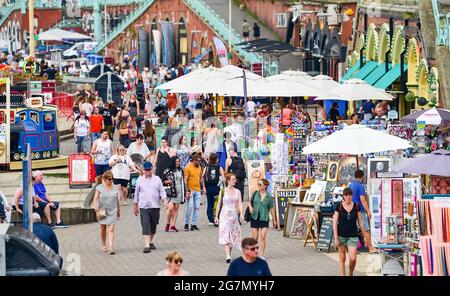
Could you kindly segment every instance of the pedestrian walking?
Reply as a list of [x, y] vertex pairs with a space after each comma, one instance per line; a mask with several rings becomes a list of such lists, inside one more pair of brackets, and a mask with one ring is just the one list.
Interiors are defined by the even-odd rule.
[[255, 22], [253, 26], [253, 33], [254, 39], [259, 39], [260, 37], [260, 29], [259, 25]]
[[242, 251], [243, 255], [232, 262], [229, 267], [228, 271], [227, 276], [272, 276], [271, 272], [268, 265], [266, 261], [258, 257], [258, 242], [253, 238], [244, 238], [242, 241]]
[[127, 150], [127, 155], [132, 156], [130, 155], [136, 154], [140, 154], [143, 158], [145, 160], [149, 159], [151, 154], [150, 151], [147, 146], [144, 142], [144, 138], [143, 134], [137, 134], [136, 137], [136, 141], [130, 144]]
[[130, 178], [131, 170], [140, 173], [139, 169], [135, 165], [130, 156], [125, 153], [125, 148], [123, 145], [119, 145], [116, 149], [116, 153], [111, 157], [109, 161], [109, 166], [113, 169], [111, 169], [113, 176], [114, 185], [119, 185], [120, 191], [123, 198], [123, 205], [127, 205], [128, 189], [128, 185]]
[[250, 32], [251, 28], [249, 23], [248, 23], [246, 19], [245, 18], [242, 25], [243, 39], [244, 37], [245, 41], [249, 41]]
[[118, 129], [119, 133], [119, 143], [125, 147], [128, 148], [128, 147], [130, 143], [130, 131], [127, 122], [122, 121]]
[[165, 259], [168, 267], [165, 269], [157, 273], [157, 276], [190, 276], [189, 272], [186, 271], [181, 268], [181, 264], [183, 263], [183, 259], [181, 255], [177, 252], [176, 251], [168, 254]]
[[346, 253], [349, 253], [349, 275], [352, 276], [356, 265], [358, 240], [358, 233], [357, 220], [360, 226], [364, 224], [359, 205], [352, 201], [353, 197], [353, 192], [351, 188], [345, 188], [343, 192], [344, 200], [336, 208], [333, 218], [333, 230], [335, 243], [339, 251], [339, 255], [340, 275], [345, 277], [345, 271]]
[[190, 156], [192, 154], [192, 150], [191, 149], [187, 144], [187, 137], [183, 135], [180, 138], [176, 147], [176, 154], [177, 156], [180, 160], [182, 169], [183, 169], [188, 165]]
[[216, 153], [212, 153], [209, 158], [209, 162], [203, 174], [204, 182], [205, 186], [204, 191], [206, 192], [207, 200], [207, 216], [209, 221], [209, 225], [215, 225], [214, 220], [214, 213], [213, 211], [216, 198], [219, 195], [220, 189], [219, 183], [221, 182], [221, 176], [224, 181], [225, 177], [224, 171], [218, 163], [218, 158]]
[[161, 147], [157, 149], [154, 158], [153, 164], [155, 165], [156, 169], [156, 175], [160, 177], [162, 179], [164, 179], [164, 172], [168, 167], [169, 169], [170, 161], [171, 157], [175, 156], [176, 151], [175, 153], [174, 149], [173, 149], [168, 146], [167, 139], [163, 136], [160, 141]]
[[153, 242], [160, 216], [160, 200], [164, 198], [166, 204], [166, 200], [167, 198], [165, 190], [161, 180], [158, 176], [153, 174], [153, 166], [151, 162], [146, 161], [143, 166], [144, 174], [138, 178], [136, 185], [133, 210], [135, 215], [140, 215], [140, 219], [145, 246], [143, 252], [148, 253], [156, 248]]
[[177, 216], [178, 218], [179, 204], [184, 203], [184, 199], [186, 191], [186, 185], [184, 181], [184, 173], [182, 168], [180, 159], [177, 157], [172, 157], [170, 167], [164, 171], [165, 178], [162, 183], [166, 186], [166, 194], [168, 198], [167, 212], [166, 213], [167, 221], [165, 231], [178, 232], [176, 226]]
[[233, 247], [241, 248], [241, 232], [239, 218], [243, 221], [242, 201], [240, 191], [235, 188], [235, 184], [237, 180], [235, 174], [229, 173], [226, 177], [227, 185], [222, 194], [220, 194], [217, 204], [215, 216], [215, 223], [219, 225], [219, 244], [224, 246], [226, 257], [226, 262], [231, 263], [231, 252]]
[[151, 82], [151, 74], [148, 67], [144, 67], [144, 71], [143, 69], [141, 76], [142, 74], [142, 79], [144, 86], [144, 92], [150, 91], [149, 90], [151, 86], [150, 84]]
[[209, 128], [206, 129], [204, 133], [206, 140], [205, 149], [204, 154], [206, 159], [209, 159], [212, 153], [216, 153], [219, 146], [218, 140], [219, 134], [219, 130], [214, 123], [212, 123]]
[[83, 153], [87, 152], [87, 144], [89, 136], [90, 124], [89, 120], [87, 119], [85, 111], [81, 111], [79, 117], [75, 120], [74, 127], [74, 134], [75, 142], [77, 146], [77, 153]]
[[242, 201], [243, 201], [244, 197], [244, 193], [246, 174], [245, 165], [244, 161], [237, 153], [234, 149], [230, 151], [230, 157], [226, 162], [226, 166], [225, 171], [228, 173], [232, 173], [236, 176], [237, 180], [235, 186], [240, 192]]
[[115, 130], [115, 119], [117, 115], [118, 111], [116, 106], [114, 102], [112, 102], [108, 104], [107, 108], [102, 108], [100, 113], [103, 117], [104, 123], [104, 128], [108, 131], [109, 137], [112, 141]]
[[[198, 155], [194, 154], [191, 161], [184, 170], [184, 178], [187, 185], [186, 200], [187, 200], [184, 231], [189, 231], [189, 224], [191, 225], [190, 227], [190, 231], [199, 230], [197, 223], [198, 223], [199, 210], [201, 201], [201, 184], [202, 170], [199, 162]], [[190, 219], [191, 213], [192, 211], [192, 223], [190, 224]]]
[[101, 137], [94, 142], [91, 150], [91, 154], [94, 154], [95, 159], [94, 164], [96, 175], [97, 176], [101, 175], [110, 169], [109, 164], [109, 160], [112, 155], [113, 149], [113, 142], [109, 138], [108, 132], [104, 129], [100, 131]]
[[92, 113], [94, 108], [92, 104], [89, 96], [86, 96], [86, 97], [84, 101], [81, 105], [80, 111], [84, 110], [86, 112], [86, 116], [89, 117], [90, 117]]
[[135, 93], [134, 95], [134, 93], [130, 95], [130, 98], [127, 104], [125, 109], [129, 112], [129, 115], [131, 119], [131, 126], [134, 130], [135, 129], [137, 128], [137, 124], [136, 122], [137, 118], [140, 108], [140, 104]]
[[261, 251], [260, 256], [263, 260], [265, 252], [267, 240], [267, 233], [269, 225], [269, 213], [271, 213], [273, 218], [273, 227], [276, 228], [277, 226], [274, 199], [267, 191], [270, 182], [265, 179], [259, 179], [258, 186], [259, 190], [255, 191], [252, 196], [250, 200], [249, 209], [251, 216], [250, 224], [252, 231], [252, 236], [257, 242], [260, 233], [261, 241], [260, 243], [261, 247]]
[[118, 188], [113, 185], [113, 173], [110, 171], [106, 171], [103, 175], [103, 182], [96, 189], [94, 197], [94, 208], [98, 216], [104, 210], [104, 216], [98, 220], [101, 231], [101, 242], [102, 244], [101, 251], [106, 253], [106, 242], [107, 228], [108, 230], [108, 243], [109, 249], [108, 251], [110, 255], [114, 255], [115, 253], [113, 246], [114, 239], [115, 225], [116, 221], [120, 218], [120, 198]]
[[100, 138], [100, 133], [101, 131], [104, 127], [103, 116], [99, 114], [100, 110], [99, 111], [99, 107], [95, 107], [94, 110], [94, 114], [93, 114], [89, 117], [90, 127], [91, 147], [95, 141], [99, 138]]

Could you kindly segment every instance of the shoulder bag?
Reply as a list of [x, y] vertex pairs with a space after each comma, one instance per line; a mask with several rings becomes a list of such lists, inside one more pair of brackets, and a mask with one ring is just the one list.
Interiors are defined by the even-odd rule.
[[[244, 216], [244, 219], [246, 222], [250, 222], [251, 221], [251, 217], [252, 215], [250, 213], [249, 207], [250, 209], [249, 205], [246, 209]], [[252, 196], [251, 201], [250, 199], [250, 203], [252, 206], [253, 208], [253, 203], [255, 195], [257, 191], [255, 191]]]
[[96, 213], [96, 217], [98, 221], [99, 220], [106, 218], [106, 209], [104, 208], [99, 209]]

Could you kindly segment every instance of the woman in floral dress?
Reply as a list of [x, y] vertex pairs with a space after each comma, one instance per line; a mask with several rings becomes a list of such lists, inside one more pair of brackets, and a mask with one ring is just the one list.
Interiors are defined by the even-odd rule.
[[215, 222], [219, 224], [219, 244], [224, 245], [226, 256], [226, 262], [231, 263], [231, 253], [232, 247], [236, 247], [241, 250], [241, 233], [238, 215], [240, 215], [241, 222], [244, 220], [243, 213], [243, 209], [240, 191], [234, 187], [236, 182], [236, 176], [230, 173], [226, 176], [227, 184], [223, 194], [219, 194], [219, 198], [216, 209]]

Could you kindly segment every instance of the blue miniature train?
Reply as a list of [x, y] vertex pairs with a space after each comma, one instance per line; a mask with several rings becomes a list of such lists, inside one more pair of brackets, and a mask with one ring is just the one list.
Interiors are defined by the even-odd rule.
[[16, 161], [21, 161], [25, 158], [26, 152], [26, 144], [30, 142], [31, 158], [35, 160], [46, 159], [57, 157], [59, 154], [59, 138], [57, 126], [57, 110], [56, 106], [45, 106], [41, 108], [36, 108], [16, 109], [15, 120], [11, 125], [10, 140], [11, 149], [10, 150], [11, 162]]

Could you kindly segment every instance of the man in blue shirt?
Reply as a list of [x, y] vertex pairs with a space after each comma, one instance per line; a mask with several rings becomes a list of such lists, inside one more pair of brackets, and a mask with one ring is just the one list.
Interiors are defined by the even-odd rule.
[[363, 232], [366, 243], [366, 247], [368, 248], [370, 253], [377, 252], [377, 249], [372, 246], [371, 239], [369, 222], [372, 216], [370, 210], [366, 196], [367, 196], [364, 185], [362, 184], [364, 177], [364, 172], [361, 170], [355, 170], [355, 178], [353, 182], [348, 186], [352, 190], [353, 194], [353, 202], [358, 203], [362, 216], [364, 225], [360, 227]]
[[364, 115], [363, 120], [368, 120], [372, 119], [375, 107], [374, 103], [370, 100], [366, 100], [362, 105], [362, 107]]
[[[53, 201], [48, 194], [44, 185], [42, 182], [43, 178], [43, 171], [35, 171], [33, 174], [35, 181], [33, 185], [36, 196], [36, 199], [41, 212], [43, 212], [50, 227], [63, 228], [68, 228], [61, 220], [61, 211], [60, 207], [59, 202]], [[52, 226], [52, 222], [51, 218], [50, 211], [54, 211], [57, 220], [55, 226]]]
[[242, 248], [243, 256], [236, 259], [232, 261], [228, 270], [227, 276], [272, 276], [268, 265], [266, 261], [258, 257], [258, 243], [255, 239], [251, 238], [244, 238], [241, 244]]
[[32, 218], [33, 216], [33, 233], [46, 244], [57, 254], [59, 254], [59, 244], [56, 235], [52, 229], [48, 226], [45, 225], [41, 223], [41, 219], [38, 213], [33, 213]]

